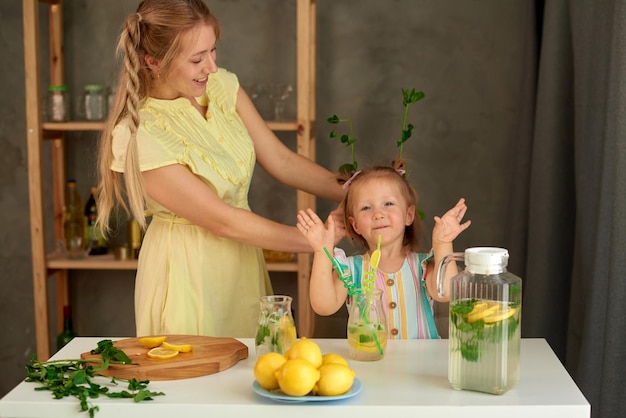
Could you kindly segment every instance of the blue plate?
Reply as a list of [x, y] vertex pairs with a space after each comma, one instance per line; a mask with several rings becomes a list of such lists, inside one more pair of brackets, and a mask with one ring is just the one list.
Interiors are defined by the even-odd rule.
[[361, 391], [362, 387], [361, 381], [357, 378], [355, 378], [352, 386], [349, 391], [341, 395], [335, 396], [315, 396], [311, 395], [296, 397], [287, 395], [279, 389], [270, 391], [263, 388], [259, 385], [257, 381], [254, 381], [252, 386], [254, 391], [259, 395], [279, 402], [295, 403], [308, 402], [320, 402], [340, 400], [352, 397], [356, 395]]

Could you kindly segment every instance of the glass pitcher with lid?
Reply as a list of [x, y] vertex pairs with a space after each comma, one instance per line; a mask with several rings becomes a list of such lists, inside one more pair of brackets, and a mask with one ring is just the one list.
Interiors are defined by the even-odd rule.
[[449, 351], [448, 378], [453, 388], [458, 390], [465, 389], [497, 394], [502, 394], [513, 388], [519, 380], [520, 334], [521, 317], [522, 283], [520, 278], [508, 272], [507, 267], [509, 255], [507, 249], [490, 247], [467, 248], [464, 253], [453, 253], [446, 256], [440, 262], [437, 273], [438, 294], [442, 297], [446, 292], [445, 284], [446, 270], [451, 261], [465, 262], [465, 270], [452, 277], [449, 284], [450, 299], [449, 318]]

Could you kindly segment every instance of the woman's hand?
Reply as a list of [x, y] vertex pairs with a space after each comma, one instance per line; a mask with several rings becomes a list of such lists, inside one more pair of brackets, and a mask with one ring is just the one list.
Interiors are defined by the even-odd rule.
[[297, 227], [300, 232], [304, 235], [315, 252], [320, 251], [325, 247], [330, 251], [334, 248], [335, 240], [335, 229], [336, 229], [332, 214], [328, 218], [326, 226], [316, 213], [312, 209], [308, 209], [305, 211], [300, 210], [297, 216], [298, 220]]
[[441, 217], [435, 216], [434, 219], [435, 223], [432, 236], [433, 244], [440, 243], [452, 243], [457, 236], [471, 225], [471, 221], [469, 220], [464, 223], [461, 222], [467, 210], [464, 198], [461, 198], [453, 208], [448, 211]]
[[[328, 229], [334, 227], [334, 244], [337, 245], [346, 235], [346, 229], [344, 219], [344, 210], [342, 205], [340, 204], [335, 210], [331, 211], [327, 220], [326, 225]], [[332, 220], [332, 225], [330, 224]]]

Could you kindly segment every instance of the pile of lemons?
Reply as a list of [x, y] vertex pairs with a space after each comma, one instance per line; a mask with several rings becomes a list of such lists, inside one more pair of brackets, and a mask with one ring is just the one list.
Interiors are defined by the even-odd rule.
[[257, 359], [254, 369], [254, 376], [259, 385], [267, 390], [279, 389], [287, 395], [297, 397], [312, 394], [323, 396], [337, 396], [346, 393], [352, 386], [356, 373], [350, 368], [346, 359], [335, 353], [322, 354], [321, 349], [315, 342], [302, 337], [293, 344], [284, 355], [272, 352], [264, 354]]
[[192, 351], [192, 344], [171, 344], [166, 342], [167, 336], [155, 336], [153, 337], [144, 337], [139, 339], [140, 344], [150, 349], [147, 353], [148, 357], [156, 359], [169, 359], [175, 357], [182, 352], [188, 352]]

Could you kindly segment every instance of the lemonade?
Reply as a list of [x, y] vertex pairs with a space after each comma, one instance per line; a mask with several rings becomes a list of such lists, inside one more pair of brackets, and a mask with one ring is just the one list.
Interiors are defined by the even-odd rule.
[[350, 311], [347, 329], [347, 334], [350, 358], [361, 361], [375, 361], [383, 358], [387, 342], [387, 323], [385, 313], [382, 306], [382, 292], [379, 288], [374, 290], [352, 295], [352, 299], [350, 302]]
[[387, 342], [387, 331], [385, 327], [370, 323], [368, 324], [363, 323], [349, 324], [347, 333], [350, 357], [359, 361], [375, 361], [383, 358]]
[[278, 296], [267, 296], [261, 297], [260, 301], [261, 309], [258, 321], [255, 342], [256, 354], [259, 356], [271, 352], [285, 354], [297, 338], [297, 333], [291, 310], [292, 297], [276, 295]]
[[449, 379], [453, 388], [473, 390], [496, 394], [504, 393], [516, 385], [519, 379], [520, 333], [521, 302], [507, 302], [483, 300], [473, 298], [457, 300], [450, 307], [450, 321], [449, 342], [450, 346], [449, 363]]

